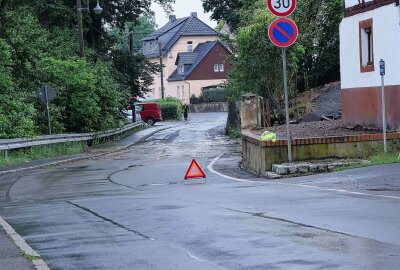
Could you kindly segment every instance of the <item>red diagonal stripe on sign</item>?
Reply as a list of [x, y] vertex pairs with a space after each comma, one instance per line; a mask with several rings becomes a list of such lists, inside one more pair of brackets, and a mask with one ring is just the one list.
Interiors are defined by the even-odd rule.
[[277, 24], [276, 23], [275, 27], [277, 30], [289, 40], [290, 40], [293, 38], [288, 34]]

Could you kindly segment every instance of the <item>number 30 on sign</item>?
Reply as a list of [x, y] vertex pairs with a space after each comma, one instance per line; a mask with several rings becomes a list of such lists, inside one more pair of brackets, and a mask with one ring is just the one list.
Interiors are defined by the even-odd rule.
[[267, 4], [269, 9], [271, 13], [279, 17], [283, 17], [288, 16], [291, 14], [292, 14], [296, 7], [296, 0], [267, 0]]

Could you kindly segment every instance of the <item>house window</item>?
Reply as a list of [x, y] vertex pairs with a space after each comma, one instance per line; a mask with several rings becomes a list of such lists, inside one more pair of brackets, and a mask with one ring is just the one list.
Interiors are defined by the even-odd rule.
[[189, 52], [192, 52], [193, 50], [193, 42], [192, 41], [188, 41], [187, 44], [187, 48]]
[[180, 98], [180, 86], [177, 86], [177, 98]]
[[359, 24], [359, 37], [360, 59], [360, 68], [361, 72], [371, 72], [375, 70], [374, 67], [374, 57], [373, 34], [373, 19], [367, 19], [369, 20], [361, 21]]
[[182, 94], [181, 99], [184, 100], [185, 98], [185, 92], [184, 85], [182, 85], [181, 89], [182, 87]]
[[224, 72], [224, 64], [214, 64], [214, 72]]
[[180, 65], [178, 68], [178, 73], [180, 74], [184, 74], [184, 65]]

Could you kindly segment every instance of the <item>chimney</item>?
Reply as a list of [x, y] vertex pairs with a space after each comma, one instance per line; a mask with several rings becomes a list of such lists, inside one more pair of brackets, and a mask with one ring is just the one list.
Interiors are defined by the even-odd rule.
[[176, 15], [170, 15], [169, 18], [169, 22], [172, 22], [176, 20]]
[[193, 17], [197, 18], [197, 12], [191, 12], [190, 16], [191, 14], [191, 17]]

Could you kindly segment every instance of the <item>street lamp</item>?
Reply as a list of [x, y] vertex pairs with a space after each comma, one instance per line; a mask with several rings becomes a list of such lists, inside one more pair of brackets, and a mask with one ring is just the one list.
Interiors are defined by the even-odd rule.
[[103, 9], [103, 7], [102, 9], [99, 3], [99, 0], [97, 0], [97, 4], [95, 8], [93, 9], [94, 13], [99, 15], [100, 14], [102, 13]]
[[[89, 4], [89, 0], [87, 0], [87, 6], [86, 8], [82, 8], [82, 0], [76, 0], [77, 15], [78, 25], [80, 53], [80, 57], [84, 57], [84, 44], [83, 31], [82, 14], [82, 10], [86, 10], [86, 11], [90, 12]], [[100, 7], [99, 0], [97, 0], [97, 4], [93, 11], [96, 14], [101, 14], [103, 10], [104, 9]]]

